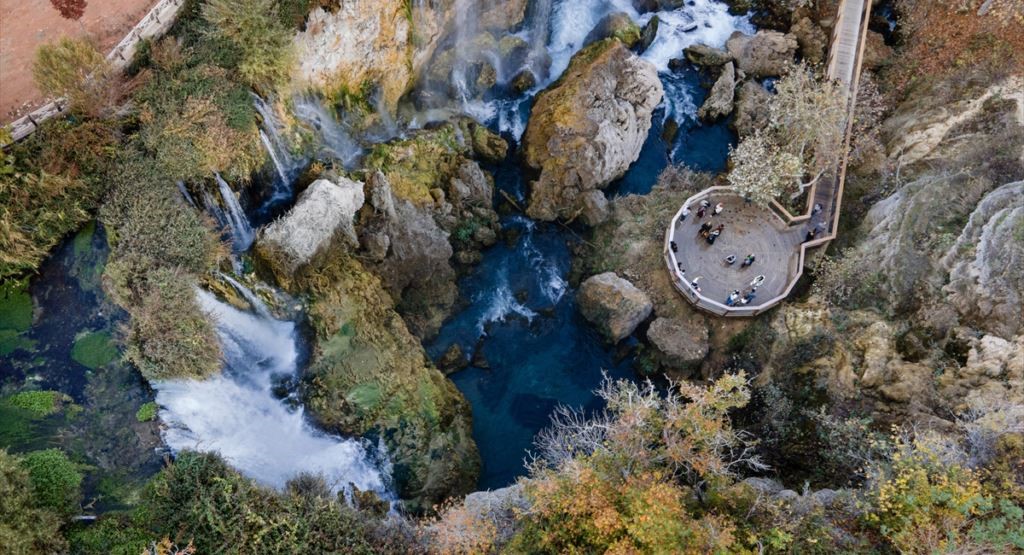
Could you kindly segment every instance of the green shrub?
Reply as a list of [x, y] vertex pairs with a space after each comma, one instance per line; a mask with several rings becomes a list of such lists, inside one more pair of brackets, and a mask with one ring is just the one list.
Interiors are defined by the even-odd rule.
[[33, 485], [30, 479], [29, 472], [23, 465], [20, 459], [0, 449], [0, 545], [5, 553], [22, 554], [66, 553], [66, 545], [60, 533], [61, 520], [57, 514], [45, 507], [41, 507], [33, 493]]
[[289, 31], [280, 21], [275, 0], [209, 0], [202, 6], [202, 16], [210, 25], [210, 35], [228, 41], [242, 54], [237, 70], [243, 81], [253, 86], [273, 86], [287, 81], [292, 59], [291, 36]]
[[55, 448], [28, 453], [21, 462], [28, 471], [33, 495], [38, 505], [55, 511], [61, 514], [69, 515], [78, 510], [81, 493], [82, 474], [63, 452]]
[[156, 162], [161, 176], [171, 180], [197, 180], [210, 178], [214, 172], [220, 172], [230, 180], [245, 180], [264, 162], [265, 153], [259, 139], [256, 116], [248, 87], [232, 80], [231, 68], [238, 64], [229, 60], [202, 60], [202, 47], [209, 39], [192, 48], [183, 47], [171, 37], [154, 44], [152, 51], [154, 75], [134, 96], [138, 104], [141, 127], [139, 135], [143, 146]]
[[109, 333], [102, 331], [97, 331], [84, 334], [76, 338], [71, 353], [72, 359], [90, 369], [96, 369], [106, 365], [115, 360], [118, 355], [118, 350]]
[[77, 113], [98, 116], [108, 113], [118, 100], [118, 78], [116, 73], [94, 44], [85, 39], [65, 37], [54, 44], [43, 45], [38, 49], [32, 68], [33, 77], [40, 90], [52, 97], [63, 97], [68, 100], [70, 109]]
[[[33, 135], [11, 147], [0, 173], [0, 279], [35, 269], [56, 244], [90, 218], [105, 190], [107, 179], [106, 173], [112, 165], [111, 151], [118, 138], [117, 123], [92, 120], [76, 120], [58, 119], [45, 122]], [[0, 142], [5, 142], [3, 136], [6, 131], [0, 131]]]
[[205, 378], [219, 370], [221, 362], [221, 349], [212, 323], [199, 307], [195, 294], [196, 283], [193, 277], [179, 270], [157, 269], [146, 275], [146, 283], [138, 298], [124, 305], [131, 317], [127, 329], [125, 357], [136, 365], [148, 380], [180, 378]]
[[140, 515], [158, 537], [167, 536], [182, 546], [193, 540], [199, 553], [363, 553], [408, 552], [407, 538], [397, 538], [380, 523], [359, 512], [321, 488], [291, 488], [285, 495], [259, 487], [230, 468], [217, 455], [183, 452], [148, 485], [140, 509]]
[[88, 523], [77, 525], [69, 530], [68, 537], [72, 553], [83, 555], [139, 555], [147, 546], [152, 538], [145, 529], [139, 528], [129, 515], [123, 514], [110, 514], [102, 517], [94, 523]]
[[136, 419], [140, 422], [148, 422], [153, 420], [157, 417], [158, 407], [156, 403], [152, 401], [143, 404], [136, 412]]

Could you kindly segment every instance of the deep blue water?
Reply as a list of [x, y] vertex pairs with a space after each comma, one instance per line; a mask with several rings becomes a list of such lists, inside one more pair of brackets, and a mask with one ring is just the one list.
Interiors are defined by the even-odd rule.
[[[479, 488], [490, 489], [507, 486], [524, 473], [524, 460], [537, 432], [548, 425], [551, 412], [560, 404], [592, 410], [601, 407], [593, 393], [605, 373], [612, 378], [633, 378], [633, 356], [632, 344], [609, 345], [580, 315], [575, 304], [575, 290], [568, 284], [572, 244], [580, 238], [562, 226], [532, 221], [517, 213], [501, 219], [508, 239], [485, 251], [482, 263], [460, 281], [460, 291], [468, 305], [445, 323], [437, 337], [426, 345], [428, 354], [436, 360], [451, 344], [459, 344], [468, 357], [479, 348], [488, 368], [471, 367], [450, 377], [472, 405], [474, 434], [483, 460]], [[668, 164], [686, 165], [697, 171], [722, 171], [735, 137], [725, 121], [705, 127], [692, 116], [676, 116], [680, 120], [678, 134], [669, 142], [663, 137], [666, 106], [654, 113], [652, 128], [639, 156], [626, 175], [605, 190], [609, 196], [648, 193]], [[707, 95], [698, 72], [692, 68], [662, 78], [671, 94], [688, 96], [690, 106], [699, 106]], [[496, 186], [522, 202], [526, 197], [525, 177], [514, 152], [495, 171]]]
[[[479, 348], [489, 368], [472, 367], [450, 376], [473, 406], [474, 435], [483, 459], [480, 488], [501, 488], [523, 474], [523, 460], [535, 434], [548, 424], [551, 411], [560, 403], [575, 407], [598, 408], [592, 392], [602, 380], [602, 371], [615, 378], [631, 377], [632, 355], [617, 356], [618, 348], [607, 344], [580, 316], [575, 305], [575, 291], [568, 286], [571, 243], [579, 239], [556, 224], [536, 223], [519, 214], [504, 217], [502, 223], [509, 238], [486, 251], [481, 264], [460, 282], [460, 290], [470, 304], [444, 325], [438, 337], [427, 345], [428, 353], [436, 359], [453, 343], [458, 343], [468, 355]], [[516, 197], [521, 191], [520, 172], [512, 161], [495, 171], [497, 185]]]

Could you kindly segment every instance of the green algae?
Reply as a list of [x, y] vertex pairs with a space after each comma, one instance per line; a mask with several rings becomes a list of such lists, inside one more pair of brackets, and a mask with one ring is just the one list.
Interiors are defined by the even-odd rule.
[[12, 330], [19, 333], [26, 331], [31, 327], [33, 307], [31, 297], [28, 292], [28, 279], [21, 280], [9, 280], [0, 284], [0, 330]]
[[156, 418], [158, 409], [157, 404], [153, 401], [149, 401], [140, 406], [135, 415], [138, 422], [148, 422], [153, 420]]
[[90, 369], [96, 369], [106, 365], [115, 360], [120, 354], [109, 333], [101, 331], [87, 333], [76, 338], [71, 353], [72, 359]]
[[69, 396], [58, 391], [44, 390], [42, 391], [24, 391], [16, 393], [4, 399], [0, 402], [24, 411], [34, 418], [42, 418], [59, 412], [64, 403], [72, 401]]

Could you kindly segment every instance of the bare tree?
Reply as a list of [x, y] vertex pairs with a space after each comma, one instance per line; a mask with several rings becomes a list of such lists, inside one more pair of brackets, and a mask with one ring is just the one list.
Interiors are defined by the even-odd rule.
[[729, 182], [752, 200], [763, 205], [788, 192], [795, 196], [816, 182], [835, 166], [842, 152], [846, 113], [846, 98], [836, 83], [823, 80], [810, 69], [801, 65], [795, 65], [776, 85], [777, 94], [770, 100], [768, 125], [743, 141], [732, 153]]

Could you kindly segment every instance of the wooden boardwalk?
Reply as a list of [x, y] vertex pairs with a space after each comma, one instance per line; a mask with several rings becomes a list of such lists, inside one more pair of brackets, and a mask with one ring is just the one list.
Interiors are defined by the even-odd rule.
[[[745, 203], [726, 187], [713, 187], [687, 199], [672, 220], [665, 234], [664, 257], [676, 289], [690, 302], [705, 312], [727, 317], [751, 317], [770, 309], [787, 298], [802, 275], [808, 250], [826, 245], [836, 237], [846, 173], [856, 98], [872, 0], [844, 0], [839, 7], [828, 58], [827, 78], [840, 82], [847, 94], [847, 119], [842, 157], [831, 177], [818, 180], [808, 192], [805, 213], [795, 216], [774, 200], [769, 209], [759, 209]], [[700, 201], [710, 199], [712, 206], [720, 202], [728, 208], [714, 225], [723, 223], [728, 227], [713, 247], [694, 235], [701, 225], [696, 216]], [[746, 304], [727, 304], [726, 300], [732, 291], [739, 290], [743, 295], [750, 290], [751, 275], [765, 277], [754, 298]], [[740, 261], [749, 253], [758, 257], [751, 268], [740, 268], [740, 262], [730, 265], [722, 261], [729, 254], [735, 254]], [[688, 208], [691, 214], [688, 218], [681, 214]], [[696, 287], [692, 281], [699, 276]]]

